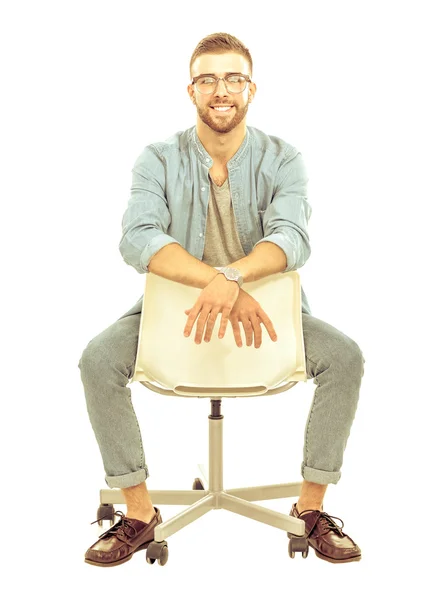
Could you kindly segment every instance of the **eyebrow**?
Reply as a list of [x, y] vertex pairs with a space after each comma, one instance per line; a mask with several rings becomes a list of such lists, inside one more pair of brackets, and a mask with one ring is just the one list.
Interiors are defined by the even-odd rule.
[[[204, 73], [197, 76], [195, 77], [206, 76], [212, 76], [216, 77], [218, 76], [214, 73]], [[243, 74], [240, 72], [227, 72], [226, 71], [225, 76], [232, 74]]]

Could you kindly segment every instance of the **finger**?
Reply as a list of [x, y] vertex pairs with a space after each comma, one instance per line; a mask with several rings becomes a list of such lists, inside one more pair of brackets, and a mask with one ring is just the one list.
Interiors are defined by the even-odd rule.
[[251, 346], [253, 337], [253, 328], [250, 320], [248, 319], [244, 321], [242, 321], [245, 333], [246, 340], [247, 346]]
[[206, 327], [204, 341], [208, 343], [211, 339], [213, 329], [220, 309], [218, 308], [214, 308], [211, 312], [208, 319]]
[[232, 309], [223, 307], [221, 323], [220, 322], [219, 334], [219, 338], [223, 338], [224, 337], [228, 322], [230, 313]]
[[254, 344], [255, 348], [259, 348], [261, 346], [262, 340], [262, 331], [260, 323], [260, 319], [258, 315], [250, 316], [250, 317], [253, 328], [254, 334]]
[[277, 335], [272, 322], [266, 313], [261, 309], [260, 309], [258, 313], [259, 317], [262, 321], [269, 335], [273, 341], [277, 341]]
[[237, 319], [233, 319], [235, 320], [231, 321], [233, 333], [235, 338], [236, 343], [238, 347], [242, 347], [242, 342], [241, 333], [239, 325], [239, 321]]
[[210, 308], [212, 307], [204, 307], [202, 311], [199, 316], [196, 329], [195, 339], [195, 343], [199, 344], [201, 343], [206, 322], [210, 313]]
[[195, 304], [195, 305], [190, 311], [184, 330], [184, 336], [187, 337], [190, 335], [193, 327], [193, 325], [200, 311], [201, 306], [197, 304]]

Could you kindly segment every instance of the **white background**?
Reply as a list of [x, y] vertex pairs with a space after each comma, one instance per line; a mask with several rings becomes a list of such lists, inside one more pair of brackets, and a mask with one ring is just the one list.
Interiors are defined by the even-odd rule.
[[[407, 590], [423, 576], [420, 570], [426, 552], [423, 524], [427, 498], [420, 491], [426, 478], [426, 308], [427, 96], [424, 86], [427, 50], [423, 2], [262, 2], [259, 6], [230, 2], [86, 2], [12, 2], [1, 4], [0, 37], [2, 55], [1, 134], [3, 399], [2, 471], [3, 549], [16, 598], [42, 589], [45, 597], [130, 593], [142, 597], [214, 597], [238, 595], [245, 598], [303, 593], [329, 599], [334, 593], [351, 599], [382, 590]], [[167, 566], [147, 565], [143, 551], [118, 568], [100, 569], [83, 563], [84, 553], [100, 534], [94, 521], [101, 488], [106, 488], [100, 453], [88, 418], [78, 362], [87, 342], [126, 312], [143, 293], [145, 278], [123, 262], [119, 251], [121, 220], [130, 195], [131, 169], [143, 147], [196, 123], [196, 111], [187, 94], [190, 55], [202, 37], [220, 30], [235, 35], [251, 50], [258, 90], [247, 116], [247, 124], [288, 141], [301, 151], [308, 169], [312, 256], [299, 273], [313, 313], [357, 341], [366, 359], [359, 406], [345, 453], [341, 480], [327, 489], [323, 509], [344, 521], [344, 529], [363, 550], [361, 562], [337, 566], [318, 559], [312, 549], [307, 559], [288, 557], [286, 533], [226, 511], [214, 511], [170, 538]], [[305, 423], [316, 386], [310, 381], [274, 397], [224, 400], [224, 488], [300, 480]], [[190, 489], [199, 462], [207, 462], [209, 399], [163, 397], [134, 382], [131, 387], [150, 472], [147, 489]], [[259, 503], [287, 514], [295, 498]], [[161, 506], [164, 521], [184, 507]]]

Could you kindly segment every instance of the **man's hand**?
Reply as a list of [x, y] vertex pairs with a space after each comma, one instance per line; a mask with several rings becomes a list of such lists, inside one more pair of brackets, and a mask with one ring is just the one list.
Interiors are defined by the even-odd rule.
[[[260, 322], [263, 322], [272, 340], [277, 342], [277, 336], [272, 323], [268, 316], [257, 301], [253, 297], [239, 287], [237, 299], [234, 303], [228, 317], [232, 324], [233, 333], [238, 347], [242, 346], [241, 334], [239, 324], [242, 322], [248, 347], [252, 344], [253, 336], [254, 331], [255, 343], [255, 348], [260, 348], [262, 339], [262, 331]], [[211, 318], [207, 328], [204, 340], [208, 342], [210, 341], [216, 317], [219, 311], [217, 311], [211, 325]], [[199, 337], [196, 335], [195, 342], [199, 344], [202, 337], [203, 325]], [[219, 334], [219, 338], [223, 337], [226, 326], [224, 326], [223, 332], [220, 326]], [[184, 312], [189, 315], [190, 309]], [[191, 322], [193, 326], [194, 318]], [[226, 314], [223, 313], [223, 319]], [[188, 321], [186, 328], [190, 322]]]
[[219, 273], [202, 291], [195, 304], [192, 309], [188, 309], [184, 312], [189, 316], [184, 331], [186, 337], [190, 335], [194, 323], [199, 314], [196, 331], [195, 340], [197, 344], [201, 343], [203, 333], [205, 325], [207, 322], [206, 337], [206, 341], [209, 341], [218, 313], [222, 311], [222, 317], [219, 332], [219, 338], [223, 337], [226, 330], [229, 315], [238, 296], [240, 289], [237, 282], [227, 280], [223, 274]]
[[243, 324], [247, 345], [251, 347], [253, 339], [253, 331], [254, 333], [254, 345], [256, 349], [261, 346], [262, 338], [262, 331], [260, 323], [262, 322], [273, 341], [277, 341], [277, 335], [272, 322], [259, 303], [249, 294], [240, 288], [239, 295], [229, 316], [231, 322], [234, 335], [238, 347], [242, 346], [241, 334], [240, 329], [239, 322]]

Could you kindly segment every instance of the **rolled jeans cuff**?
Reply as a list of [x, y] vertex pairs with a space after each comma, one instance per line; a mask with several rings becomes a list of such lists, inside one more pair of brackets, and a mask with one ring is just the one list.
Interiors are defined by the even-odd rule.
[[144, 482], [149, 476], [149, 472], [147, 467], [145, 467], [138, 471], [132, 472], [127, 474], [115, 476], [106, 476], [105, 481], [110, 488], [125, 488], [135, 486], [139, 484]]
[[341, 477], [341, 471], [334, 472], [326, 471], [305, 466], [302, 462], [301, 470], [301, 474], [304, 480], [320, 484], [337, 484]]

